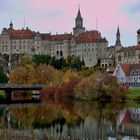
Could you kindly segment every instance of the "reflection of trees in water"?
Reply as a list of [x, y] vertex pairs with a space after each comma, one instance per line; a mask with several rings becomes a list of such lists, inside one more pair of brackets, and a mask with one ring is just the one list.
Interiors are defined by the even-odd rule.
[[118, 115], [120, 111], [123, 107], [123, 104], [118, 103], [118, 104], [109, 103], [93, 102], [74, 101], [70, 100], [47, 100], [47, 104], [32, 105], [28, 105], [14, 106], [9, 107], [9, 111], [11, 114], [11, 118], [13, 118], [18, 121], [20, 125], [20, 129], [30, 128], [37, 129], [44, 129], [44, 131], [48, 134], [56, 136], [61, 136], [65, 137], [67, 136], [83, 138], [89, 138], [104, 139], [104, 137], [107, 137], [107, 130], [106, 128], [111, 125], [115, 125]]
[[84, 101], [86, 102], [80, 101], [82, 102], [75, 102], [74, 110], [83, 118], [86, 118], [84, 117], [89, 116], [96, 119], [105, 119], [112, 122], [115, 122], [121, 109], [125, 108], [124, 107], [124, 104], [122, 103], [114, 103], [98, 102], [88, 102]]
[[[121, 103], [115, 104], [111, 103], [95, 102], [77, 102], [75, 105], [75, 109], [82, 118], [86, 118], [85, 121], [85, 126], [90, 126], [92, 123], [93, 128], [88, 127], [87, 131], [85, 131], [88, 135], [92, 135], [94, 133], [94, 134], [96, 137], [93, 138], [104, 140], [107, 135], [107, 127], [113, 126], [115, 127], [117, 119], [121, 109], [123, 109], [124, 105], [123, 103], [119, 104]], [[94, 132], [90, 132], [90, 130], [94, 131]]]

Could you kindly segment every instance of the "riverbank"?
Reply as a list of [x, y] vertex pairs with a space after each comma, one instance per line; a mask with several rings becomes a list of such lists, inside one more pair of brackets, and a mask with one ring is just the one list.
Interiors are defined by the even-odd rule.
[[128, 94], [125, 95], [127, 95], [127, 99], [132, 100], [134, 100], [139, 99], [140, 101], [140, 88], [133, 88], [128, 90]]

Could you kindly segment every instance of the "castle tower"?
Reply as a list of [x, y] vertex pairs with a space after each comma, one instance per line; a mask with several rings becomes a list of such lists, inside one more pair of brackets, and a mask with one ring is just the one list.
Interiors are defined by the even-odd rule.
[[13, 25], [12, 20], [9, 25], [9, 29], [13, 30], [11, 29], [13, 29]]
[[85, 32], [85, 28], [83, 26], [83, 19], [81, 15], [80, 8], [78, 10], [77, 16], [75, 20], [75, 27], [73, 29], [73, 33], [76, 37], [77, 36], [82, 33]]
[[140, 45], [140, 29], [138, 29], [137, 32], [137, 45]]
[[117, 30], [116, 37], [116, 42], [115, 46], [121, 46], [120, 33], [119, 25]]

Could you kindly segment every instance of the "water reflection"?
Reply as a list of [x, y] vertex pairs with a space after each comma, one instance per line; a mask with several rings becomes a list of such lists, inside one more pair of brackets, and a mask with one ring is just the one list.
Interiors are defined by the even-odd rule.
[[122, 140], [129, 139], [133, 140], [136, 139], [140, 139], [140, 108], [136, 108], [128, 107], [123, 103], [108, 103], [92, 102], [88, 102], [68, 100], [56, 100], [52, 99], [52, 100], [45, 99], [45, 102], [41, 104], [31, 104], [11, 105], [7, 106], [7, 105], [0, 106], [0, 139], [13, 139], [17, 140], [21, 139], [46, 140], [46, 139], [53, 140], [70, 140], [68, 139], [75, 140]]

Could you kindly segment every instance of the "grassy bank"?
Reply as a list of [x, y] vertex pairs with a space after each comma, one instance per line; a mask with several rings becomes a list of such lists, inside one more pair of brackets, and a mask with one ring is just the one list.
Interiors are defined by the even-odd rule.
[[129, 89], [128, 94], [125, 95], [127, 95], [126, 99], [130, 101], [128, 101], [126, 102], [126, 106], [130, 107], [139, 108], [140, 106], [140, 102], [135, 100], [139, 99], [140, 101], [140, 88], [131, 88], [133, 89]]
[[127, 99], [134, 100], [138, 98], [140, 98], [140, 88], [131, 88], [133, 89], [129, 89], [127, 96]]

